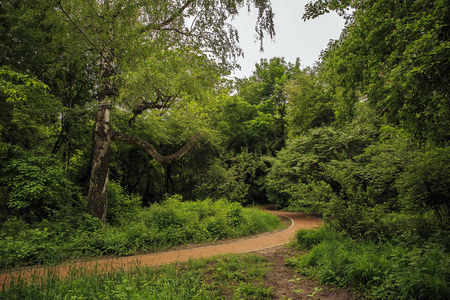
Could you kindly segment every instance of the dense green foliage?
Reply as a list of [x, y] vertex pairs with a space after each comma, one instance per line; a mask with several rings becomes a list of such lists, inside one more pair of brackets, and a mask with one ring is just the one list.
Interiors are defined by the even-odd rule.
[[2, 225], [0, 248], [0, 267], [4, 268], [23, 265], [57, 263], [68, 259], [81, 257], [107, 255], [130, 255], [138, 251], [146, 252], [165, 249], [182, 244], [211, 242], [223, 239], [245, 236], [273, 230], [281, 227], [279, 219], [275, 216], [255, 208], [243, 208], [239, 203], [232, 203], [222, 200], [214, 202], [210, 200], [194, 202], [181, 202], [179, 196], [172, 197], [160, 204], [155, 204], [146, 209], [139, 209], [139, 199], [125, 195], [120, 191], [118, 186], [113, 184], [115, 191], [111, 191], [111, 210], [116, 218], [109, 221], [111, 225], [107, 231], [103, 230], [99, 221], [85, 213], [80, 213], [70, 219], [48, 221], [44, 221], [31, 227], [16, 217], [11, 218]]
[[[327, 225], [316, 231], [299, 231], [296, 244], [299, 249], [310, 249], [309, 253], [288, 261], [302, 273], [317, 277], [323, 282], [343, 286], [349, 285], [364, 291], [375, 299], [446, 299], [450, 297], [449, 255], [450, 203], [448, 117], [448, 57], [449, 53], [448, 30], [448, 3], [444, 1], [368, 1], [315, 1], [307, 5], [306, 19], [318, 16], [331, 10], [346, 14], [346, 7], [353, 7], [352, 15], [347, 15], [348, 23], [340, 38], [329, 45], [314, 76], [296, 80], [286, 88], [292, 100], [292, 115], [288, 128], [290, 134], [285, 147], [271, 161], [272, 166], [266, 180], [270, 199], [279, 206], [298, 211], [307, 211], [322, 214]], [[323, 117], [327, 108], [332, 108], [335, 122]], [[322, 121], [322, 128], [315, 125], [314, 119]]]
[[165, 249], [182, 244], [211, 242], [222, 239], [239, 237], [272, 230], [281, 226], [278, 218], [270, 214], [254, 208], [243, 208], [240, 204], [227, 202], [222, 200], [215, 202], [208, 200], [196, 202], [180, 202], [180, 197], [173, 197], [168, 199], [161, 204], [155, 204], [144, 210], [139, 209], [139, 200], [134, 197], [123, 195], [114, 190], [110, 209], [115, 213], [116, 219], [111, 219], [111, 225], [107, 231], [102, 230], [99, 221], [83, 212], [69, 220], [56, 220], [52, 222], [45, 221], [31, 227], [19, 219], [10, 217], [3, 225], [0, 255], [0, 264], [2, 268], [22, 265], [48, 263], [56, 263], [67, 259], [86, 256], [113, 255], [129, 255], [139, 251], [152, 251]]
[[[305, 272], [337, 285], [350, 284], [380, 298], [448, 298], [448, 264], [450, 221], [450, 102], [448, 74], [450, 57], [448, 0], [420, 1], [368, 0], [314, 1], [306, 6], [305, 20], [334, 10], [347, 17], [347, 25], [339, 39], [330, 43], [315, 68], [301, 69], [300, 62], [290, 63], [281, 58], [262, 59], [249, 78], [230, 81], [225, 76], [235, 65], [234, 57], [240, 54], [237, 32], [225, 22], [247, 3], [258, 9], [257, 36], [273, 35], [273, 15], [268, 1], [186, 1], [182, 7], [179, 1], [139, 1], [133, 5], [128, 1], [24, 1], [1, 1], [0, 7], [0, 267], [52, 262], [83, 256], [128, 255], [139, 250], [152, 251], [184, 243], [201, 242], [256, 233], [279, 226], [277, 220], [253, 209], [244, 209], [241, 205], [274, 202], [279, 208], [321, 214], [327, 226], [315, 233], [300, 233], [298, 243], [312, 249], [309, 255], [291, 262]], [[182, 156], [170, 162], [159, 160], [139, 143], [117, 143], [107, 139], [100, 145], [91, 141], [100, 139], [98, 111], [108, 106], [107, 134], [119, 132], [151, 144], [162, 156], [175, 153], [198, 132], [202, 137]], [[103, 187], [97, 184], [102, 195], [107, 194], [107, 212], [102, 229], [99, 220], [86, 213], [97, 198], [88, 196], [97, 176], [90, 176], [98, 149], [105, 149], [105, 166], [96, 169], [103, 178]]]

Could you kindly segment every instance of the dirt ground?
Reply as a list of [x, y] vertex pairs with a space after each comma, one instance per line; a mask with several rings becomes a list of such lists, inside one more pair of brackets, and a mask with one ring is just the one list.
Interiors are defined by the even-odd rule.
[[285, 246], [280, 246], [257, 251], [253, 253], [264, 256], [269, 262], [273, 264], [273, 271], [268, 274], [264, 284], [266, 288], [273, 287], [273, 299], [290, 299], [294, 300], [301, 299], [314, 299], [329, 300], [366, 299], [360, 293], [356, 293], [351, 291], [322, 285], [318, 281], [300, 275], [292, 268], [285, 266], [285, 262], [286, 258], [295, 256], [299, 252]]

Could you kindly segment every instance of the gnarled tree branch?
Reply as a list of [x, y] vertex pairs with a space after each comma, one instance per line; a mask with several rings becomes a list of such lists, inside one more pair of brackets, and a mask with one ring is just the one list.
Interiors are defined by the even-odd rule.
[[157, 161], [162, 164], [169, 164], [179, 159], [191, 149], [197, 142], [201, 138], [201, 134], [199, 133], [189, 141], [179, 150], [176, 153], [166, 156], [161, 155], [154, 147], [153, 145], [145, 141], [134, 136], [119, 132], [113, 132], [112, 137], [112, 141], [121, 141], [127, 143], [136, 145], [141, 147], [148, 153]]
[[157, 98], [156, 101], [144, 101], [139, 104], [132, 109], [133, 115], [133, 116], [129, 121], [130, 126], [137, 116], [138, 115], [142, 114], [145, 110], [150, 109], [166, 109], [170, 107], [172, 101], [177, 98], [181, 91], [180, 90], [177, 94], [170, 96], [168, 96], [163, 93], [158, 89], [155, 89], [155, 93], [157, 94]]

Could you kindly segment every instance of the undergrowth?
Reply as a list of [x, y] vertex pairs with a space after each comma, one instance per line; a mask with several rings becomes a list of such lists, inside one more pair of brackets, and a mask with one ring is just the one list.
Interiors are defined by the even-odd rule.
[[251, 254], [243, 255], [224, 255], [209, 259], [195, 260], [180, 264], [173, 264], [160, 267], [138, 267], [129, 273], [121, 269], [114, 273], [105, 274], [101, 273], [89, 275], [83, 274], [67, 280], [51, 278], [42, 278], [42, 284], [27, 284], [22, 280], [17, 280], [7, 289], [0, 293], [0, 299], [129, 299], [216, 299], [272, 299], [272, 289], [263, 287], [261, 283], [272, 267], [264, 258]]
[[308, 253], [290, 259], [286, 262], [295, 268], [302, 274], [319, 278], [322, 283], [340, 286], [351, 286], [363, 291], [375, 299], [450, 299], [450, 256], [441, 244], [429, 242], [418, 243], [416, 235], [406, 232], [396, 238], [389, 241], [379, 242], [356, 240], [350, 238], [334, 230], [328, 226], [324, 226], [316, 231], [300, 230], [297, 235], [296, 248], [301, 249], [311, 249]]
[[278, 218], [257, 208], [243, 208], [239, 203], [233, 203], [223, 200], [215, 201], [209, 200], [194, 202], [182, 202], [180, 196], [174, 196], [159, 204], [155, 204], [146, 209], [136, 209], [132, 211], [125, 211], [108, 226], [107, 230], [103, 230], [99, 221], [86, 214], [80, 214], [73, 217], [76, 221], [69, 218], [65, 218], [58, 221], [44, 221], [32, 227], [23, 223], [18, 219], [10, 219], [3, 227], [0, 236], [0, 268], [37, 264], [55, 264], [67, 259], [107, 255], [130, 255], [137, 252], [148, 252], [167, 249], [174, 246], [190, 243], [201, 243], [244, 236], [273, 230], [282, 226]]

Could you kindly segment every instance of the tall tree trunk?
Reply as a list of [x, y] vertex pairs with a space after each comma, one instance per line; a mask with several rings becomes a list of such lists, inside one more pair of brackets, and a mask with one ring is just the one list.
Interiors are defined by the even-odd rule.
[[110, 102], [105, 104], [100, 104], [98, 108], [94, 133], [94, 146], [92, 160], [91, 172], [88, 197], [88, 213], [91, 215], [100, 219], [104, 227], [106, 226], [107, 204], [107, 187], [108, 181], [109, 165], [111, 158], [111, 153], [112, 133], [110, 125], [110, 118], [111, 106]]

